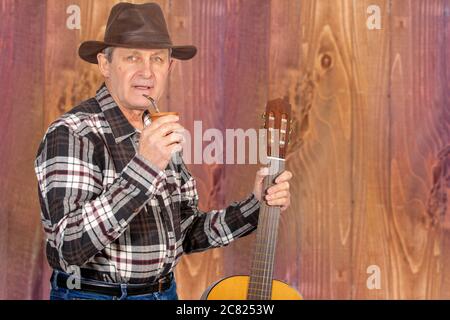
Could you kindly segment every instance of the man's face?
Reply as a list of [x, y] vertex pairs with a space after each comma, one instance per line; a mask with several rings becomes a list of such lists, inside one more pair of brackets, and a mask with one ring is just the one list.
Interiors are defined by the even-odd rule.
[[122, 107], [132, 110], [143, 110], [149, 108], [149, 101], [143, 95], [151, 96], [154, 100], [158, 101], [164, 92], [167, 82], [168, 76], [172, 68], [173, 62], [170, 57], [168, 49], [139, 49], [115, 48], [112, 56], [112, 60], [110, 63], [103, 54], [99, 54], [99, 67], [106, 80], [106, 83], [111, 94], [118, 104]]

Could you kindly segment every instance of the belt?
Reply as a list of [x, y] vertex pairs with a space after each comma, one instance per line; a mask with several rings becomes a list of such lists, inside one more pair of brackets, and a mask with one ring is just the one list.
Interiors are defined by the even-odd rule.
[[[81, 288], [72, 289], [72, 290], [83, 291], [94, 293], [120, 297], [123, 294], [121, 284], [111, 283], [81, 278], [79, 283]], [[170, 274], [161, 278], [157, 282], [150, 284], [126, 284], [126, 291], [128, 296], [131, 296], [149, 294], [158, 292], [160, 293], [170, 288], [173, 278], [173, 273]], [[51, 279], [53, 283], [56, 276], [56, 283], [58, 287], [68, 289], [67, 282], [70, 276], [69, 274], [58, 272], [53, 272]]]

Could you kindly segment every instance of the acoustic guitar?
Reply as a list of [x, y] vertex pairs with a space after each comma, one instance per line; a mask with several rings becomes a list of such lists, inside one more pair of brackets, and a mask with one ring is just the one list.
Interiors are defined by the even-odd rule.
[[[206, 300], [301, 300], [302, 296], [293, 288], [281, 281], [273, 279], [275, 253], [280, 215], [280, 207], [268, 206], [265, 201], [262, 201], [260, 210], [258, 226], [256, 233], [256, 242], [253, 259], [249, 276], [234, 276], [223, 279], [213, 284], [206, 290], [201, 299]], [[264, 181], [264, 192], [274, 184], [275, 179], [285, 170], [285, 161], [289, 141], [291, 122], [291, 106], [287, 100], [279, 99], [268, 102], [264, 116], [267, 142], [267, 151], [269, 166], [269, 174]]]

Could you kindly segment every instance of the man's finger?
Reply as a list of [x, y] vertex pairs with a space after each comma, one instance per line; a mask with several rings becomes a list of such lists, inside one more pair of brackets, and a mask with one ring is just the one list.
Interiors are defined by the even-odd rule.
[[288, 182], [283, 182], [271, 187], [267, 190], [267, 194], [273, 194], [283, 190], [289, 190], [290, 186]]
[[285, 198], [289, 198], [290, 195], [288, 191], [284, 190], [282, 191], [280, 191], [273, 194], [267, 195], [265, 197], [267, 201], [274, 200], [282, 199]]
[[289, 200], [287, 198], [284, 198], [280, 199], [267, 201], [267, 204], [270, 206], [283, 206], [287, 205]]
[[165, 123], [159, 127], [155, 133], [160, 136], [163, 137], [167, 136], [174, 132], [184, 132], [185, 128], [178, 123]]
[[175, 143], [183, 143], [185, 139], [184, 136], [184, 135], [177, 133], [172, 133], [168, 135], [163, 139], [163, 142], [166, 147]]
[[280, 183], [288, 181], [292, 179], [293, 175], [290, 171], [284, 171], [275, 181], [276, 183]]

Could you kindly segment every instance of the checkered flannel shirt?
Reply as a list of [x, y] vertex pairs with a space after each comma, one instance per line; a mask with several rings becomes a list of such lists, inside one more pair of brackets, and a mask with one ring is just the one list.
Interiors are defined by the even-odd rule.
[[[171, 161], [166, 169], [161, 171], [137, 153], [140, 134], [127, 120], [103, 83], [95, 97], [85, 101], [51, 124], [40, 145], [35, 163], [43, 227], [46, 235], [46, 252], [49, 263], [54, 269], [70, 272], [75, 267], [81, 271], [81, 276], [114, 283], [146, 283], [153, 282], [171, 272], [179, 261], [183, 253], [199, 252], [210, 248], [226, 246], [235, 239], [249, 234], [256, 228], [259, 212], [259, 202], [252, 193], [243, 201], [233, 203], [225, 209], [205, 213], [198, 209], [198, 195], [195, 181], [182, 161]], [[146, 113], [144, 120], [147, 124], [151, 121]]]

